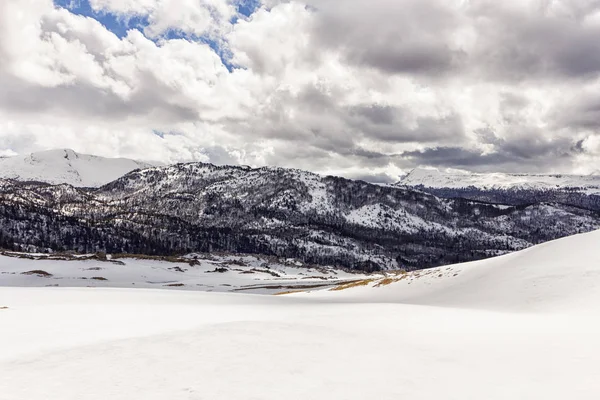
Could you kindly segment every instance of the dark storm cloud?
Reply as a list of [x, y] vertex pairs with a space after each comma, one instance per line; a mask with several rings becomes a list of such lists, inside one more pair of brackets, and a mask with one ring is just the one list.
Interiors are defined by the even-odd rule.
[[442, 142], [450, 140], [456, 142], [464, 140], [464, 129], [461, 116], [455, 113], [443, 116], [415, 116], [410, 109], [373, 104], [352, 107], [348, 110], [346, 119], [349, 126], [365, 137], [395, 143], [426, 142]]
[[440, 146], [427, 148], [420, 150], [405, 152], [398, 156], [401, 160], [408, 161], [412, 166], [426, 165], [440, 167], [460, 168], [481, 171], [492, 171], [504, 170], [516, 172], [523, 171], [545, 171], [552, 168], [569, 166], [574, 155], [582, 152], [582, 143], [569, 141], [565, 139], [555, 141], [541, 140], [534, 135], [511, 141], [498, 140], [493, 151], [489, 152], [461, 147]]
[[522, 125], [512, 129], [510, 138], [505, 138], [499, 137], [493, 129], [489, 128], [478, 130], [475, 132], [479, 139], [479, 143], [493, 145], [494, 151], [498, 153], [506, 155], [510, 158], [516, 158], [524, 160], [533, 160], [542, 157], [558, 156], [561, 157], [569, 154], [574, 144], [573, 140], [569, 138], [559, 137], [552, 137], [544, 134], [543, 130], [537, 127]]
[[379, 104], [374, 104], [369, 106], [358, 106], [350, 108], [350, 114], [353, 114], [357, 116], [363, 117], [371, 123], [381, 125], [392, 125], [396, 118], [397, 110], [390, 106], [378, 105]]
[[491, 78], [514, 80], [521, 81], [547, 79], [555, 77], [576, 78], [594, 78], [600, 71], [600, 26], [596, 24], [586, 24], [583, 20], [590, 14], [598, 10], [598, 2], [588, 2], [587, 7], [578, 7], [576, 1], [550, 1], [534, 3], [502, 2], [487, 0], [471, 2], [466, 14], [472, 19], [477, 38], [477, 44], [468, 56], [470, 62], [481, 74]]
[[295, 146], [302, 146], [303, 151], [320, 151], [343, 156], [354, 156], [369, 164], [376, 159], [383, 163], [389, 158], [388, 154], [364, 149], [357, 143], [364, 139], [372, 141], [381, 141], [391, 144], [414, 143], [434, 143], [459, 142], [464, 139], [464, 129], [461, 117], [456, 113], [440, 116], [420, 116], [410, 109], [377, 104], [366, 104], [348, 107], [341, 105], [336, 99], [339, 93], [326, 91], [315, 85], [307, 85], [300, 92], [295, 94], [282, 90], [274, 94], [271, 103], [252, 119], [243, 121], [232, 120], [228, 121], [228, 129], [243, 133], [247, 136], [264, 137], [286, 141]]
[[367, 150], [359, 146], [354, 147], [345, 152], [348, 155], [354, 155], [362, 158], [369, 159], [377, 160], [384, 159], [388, 159], [389, 155], [379, 152]]
[[362, 49], [351, 49], [347, 55], [349, 62], [375, 67], [389, 73], [426, 74], [430, 75], [444, 73], [450, 70], [458, 67], [464, 56], [463, 52], [453, 50], [441, 43], [403, 43], [400, 41], [387, 44], [382, 44], [378, 47], [374, 46], [369, 46]]
[[[486, 153], [474, 150], [473, 144], [469, 145], [463, 120], [469, 111], [455, 112], [450, 105], [443, 116], [420, 115], [419, 108], [369, 104], [340, 109], [332, 99], [324, 100], [321, 93], [317, 97], [307, 96], [303, 99], [316, 105], [312, 110], [313, 116], [326, 112], [345, 122], [332, 128], [354, 137], [393, 143], [431, 143], [425, 150], [404, 153], [395, 163], [402, 168], [418, 164], [484, 170], [543, 170], [571, 166], [576, 155], [582, 152], [580, 130], [600, 130], [600, 96], [593, 95], [581, 96], [573, 103], [542, 116], [542, 120], [532, 121], [532, 111], [542, 107], [522, 91], [525, 84], [540, 88], [589, 82], [600, 75], [600, 23], [586, 23], [586, 18], [600, 9], [600, 1], [532, 1], [526, 5], [517, 1], [500, 2], [488, 0], [465, 2], [460, 8], [453, 2], [432, 0], [398, 2], [382, 0], [371, 2], [349, 0], [342, 9], [333, 1], [313, 0], [317, 22], [312, 33], [313, 41], [338, 52], [352, 65], [372, 67], [389, 76], [402, 74], [440, 90], [450, 81], [499, 83], [504, 86], [498, 97], [497, 110], [500, 120], [489, 120], [489, 128], [479, 128], [475, 134], [476, 144], [489, 146]], [[337, 149], [338, 154], [347, 154], [356, 147], [348, 144]], [[371, 160], [368, 155], [355, 152], [358, 157]], [[380, 157], [382, 164], [394, 156]], [[318, 132], [327, 132], [323, 126]]]
[[538, 160], [550, 157], [564, 157], [569, 155], [572, 149], [573, 143], [567, 139], [549, 140], [540, 133], [525, 134], [512, 140], [503, 142], [497, 146], [497, 150], [502, 153], [521, 160]]
[[141, 80], [140, 88], [136, 91], [126, 100], [109, 91], [99, 91], [97, 87], [81, 82], [75, 85], [65, 84], [53, 87], [47, 87], [31, 84], [13, 76], [9, 76], [0, 72], [0, 108], [19, 113], [37, 113], [50, 112], [57, 116], [62, 115], [73, 117], [115, 121], [124, 120], [131, 117], [140, 116], [165, 122], [196, 121], [199, 117], [199, 113], [192, 106], [169, 101], [171, 97], [165, 94], [173, 90], [165, 87], [147, 73]]
[[575, 128], [575, 129], [600, 133], [600, 94], [596, 93], [583, 93], [573, 99], [569, 99], [557, 105], [556, 110], [552, 117], [553, 123], [560, 128]]
[[512, 161], [505, 156], [500, 154], [485, 155], [480, 151], [467, 149], [460, 147], [433, 147], [421, 150], [405, 152], [400, 155], [401, 158], [408, 159], [416, 165], [430, 165], [438, 167], [446, 167], [467, 168], [475, 166], [504, 164]]
[[506, 1], [486, 0], [468, 1], [460, 5], [456, 1], [428, 0], [410, 0], [406, 1], [378, 0], [371, 1], [347, 0], [342, 7], [334, 0], [311, 0], [318, 18], [313, 35], [314, 43], [340, 51], [350, 63], [369, 66], [391, 74], [397, 73], [438, 78], [449, 74], [456, 77], [475, 76], [480, 78], [517, 81], [548, 79], [554, 77], [581, 78], [594, 78], [600, 71], [600, 25], [585, 23], [587, 17], [600, 9], [598, 1]]
[[354, 0], [346, 0], [343, 7], [339, 7], [339, 2], [328, 0], [312, 0], [318, 19], [313, 33], [315, 44], [324, 45], [330, 48], [340, 49], [348, 62], [359, 65], [369, 66], [391, 74], [414, 74], [437, 75], [459, 68], [465, 59], [463, 50], [450, 43], [449, 38], [458, 26], [460, 17], [446, 2], [431, 0], [409, 0], [400, 2], [391, 0], [380, 0], [373, 2]]
[[585, 153], [586, 151], [586, 149], [584, 147], [584, 140], [579, 140], [572, 146], [571, 150], [575, 153]]

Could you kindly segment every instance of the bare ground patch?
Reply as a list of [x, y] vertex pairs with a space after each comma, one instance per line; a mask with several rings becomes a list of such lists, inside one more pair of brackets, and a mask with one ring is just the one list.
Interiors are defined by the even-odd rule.
[[29, 271], [23, 272], [20, 274], [27, 275], [35, 275], [41, 277], [52, 277], [53, 275], [45, 271], [41, 270], [33, 270]]
[[363, 279], [365, 280], [360, 280], [342, 283], [330, 289], [330, 291], [339, 291], [348, 289], [356, 287], [366, 286], [375, 281], [374, 279]]
[[287, 289], [291, 290], [296, 289], [312, 289], [323, 288], [331, 285], [323, 284], [314, 284], [312, 285], [258, 285], [246, 286], [239, 288], [234, 289], [234, 291], [245, 291], [250, 290], [261, 289], [282, 290]]

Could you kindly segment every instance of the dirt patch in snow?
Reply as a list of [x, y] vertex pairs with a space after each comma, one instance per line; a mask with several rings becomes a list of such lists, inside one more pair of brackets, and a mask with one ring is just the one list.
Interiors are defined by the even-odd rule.
[[34, 275], [42, 277], [52, 277], [53, 275], [45, 271], [41, 270], [34, 270], [30, 271], [22, 272], [23, 275]]
[[344, 290], [355, 287], [366, 286], [373, 282], [375, 280], [373, 279], [366, 279], [364, 280], [360, 280], [349, 282], [344, 283], [330, 289], [330, 291], [339, 291]]

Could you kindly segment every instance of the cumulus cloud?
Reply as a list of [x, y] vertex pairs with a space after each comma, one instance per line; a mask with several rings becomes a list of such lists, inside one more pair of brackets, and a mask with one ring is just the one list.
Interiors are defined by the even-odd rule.
[[[169, 162], [199, 160], [223, 164], [278, 165], [387, 183], [414, 166], [435, 166], [485, 171], [592, 172], [600, 158], [600, 40], [600, 2], [595, 0], [404, 0], [346, 0], [343, 7], [335, 0], [259, 1], [250, 17], [239, 12], [248, 0], [84, 0], [93, 14], [80, 15], [75, 7], [64, 8], [48, 0], [3, 0], [0, 4], [0, 155], [59, 147], [108, 156], [123, 156]], [[102, 20], [108, 14], [125, 25], [132, 17], [144, 22], [117, 36]]]
[[148, 23], [143, 32], [150, 37], [158, 37], [170, 31], [178, 31], [197, 36], [207, 35], [217, 39], [231, 28], [231, 20], [237, 13], [236, 8], [232, 2], [221, 0], [89, 0], [91, 8], [97, 11], [114, 13], [126, 19], [135, 16], [141, 16], [146, 18]]

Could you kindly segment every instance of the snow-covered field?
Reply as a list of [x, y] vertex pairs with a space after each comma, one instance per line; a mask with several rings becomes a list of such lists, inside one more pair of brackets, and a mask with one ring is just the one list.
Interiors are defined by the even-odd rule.
[[343, 271], [328, 267], [304, 266], [298, 261], [247, 255], [200, 255], [177, 258], [148, 258], [110, 257], [102, 261], [93, 256], [79, 256], [32, 254], [6, 252], [0, 255], [0, 286], [37, 287], [99, 287], [122, 288], [155, 288], [217, 292], [239, 292], [261, 294], [277, 294], [292, 291], [312, 289], [313, 290], [330, 288], [343, 283], [367, 278], [365, 274]]
[[[149, 289], [102, 288], [2, 287], [0, 292], [0, 319], [0, 400], [70, 399], [462, 399], [598, 399], [600, 395], [600, 279], [600, 231], [563, 239], [494, 259], [407, 274], [369, 278], [341, 290], [323, 290], [280, 296]], [[27, 261], [35, 265], [51, 261]]]

